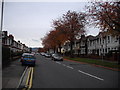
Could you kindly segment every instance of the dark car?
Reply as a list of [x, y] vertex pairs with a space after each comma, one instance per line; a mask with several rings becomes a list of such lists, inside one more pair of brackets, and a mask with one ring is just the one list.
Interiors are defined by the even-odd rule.
[[34, 55], [35, 54], [31, 54], [27, 53], [29, 54], [25, 53], [27, 54], [22, 55], [21, 60], [22, 65], [30, 65], [35, 66], [36, 59]]
[[52, 60], [57, 61], [63, 61], [63, 56], [60, 54], [52, 54]]

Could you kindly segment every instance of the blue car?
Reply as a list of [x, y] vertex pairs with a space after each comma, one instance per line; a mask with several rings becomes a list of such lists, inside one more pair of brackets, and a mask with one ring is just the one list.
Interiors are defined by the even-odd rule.
[[22, 65], [30, 65], [35, 66], [36, 59], [34, 55], [35, 54], [28, 54], [30, 53], [22, 55], [21, 61]]

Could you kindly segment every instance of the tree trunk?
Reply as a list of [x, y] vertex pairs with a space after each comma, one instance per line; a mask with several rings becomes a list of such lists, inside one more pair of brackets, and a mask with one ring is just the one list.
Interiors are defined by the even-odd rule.
[[88, 53], [88, 50], [87, 39], [85, 42], [85, 54], [87, 57]]
[[54, 54], [56, 52], [56, 48], [54, 46]]
[[59, 51], [60, 49], [59, 53], [61, 54], [61, 44], [59, 44]]
[[70, 57], [73, 58], [74, 57], [73, 52], [73, 41], [70, 41]]

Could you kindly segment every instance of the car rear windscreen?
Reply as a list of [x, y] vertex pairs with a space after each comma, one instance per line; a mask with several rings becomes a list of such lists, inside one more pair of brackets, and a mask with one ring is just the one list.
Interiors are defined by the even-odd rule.
[[26, 55], [22, 58], [30, 58], [35, 59], [35, 57], [31, 55]]

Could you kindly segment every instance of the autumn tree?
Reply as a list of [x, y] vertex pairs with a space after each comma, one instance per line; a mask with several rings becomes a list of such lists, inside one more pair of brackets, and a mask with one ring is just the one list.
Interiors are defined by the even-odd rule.
[[102, 31], [106, 33], [107, 31], [107, 33], [111, 33], [113, 35], [117, 35], [117, 37], [118, 35], [119, 45], [118, 49], [120, 54], [120, 1], [118, 2], [93, 2], [88, 6], [87, 7], [87, 13], [89, 17], [90, 23], [91, 23], [99, 27]]
[[50, 47], [49, 42], [50, 44], [48, 36], [47, 37], [47, 33], [46, 36], [45, 36], [42, 38], [41, 38], [44, 51], [45, 52], [46, 50], [47, 52]]
[[104, 31], [107, 30], [112, 30], [120, 32], [120, 28], [119, 30], [120, 26], [120, 2], [92, 2], [90, 6], [87, 6], [88, 13], [87, 14], [89, 15], [91, 23], [95, 24], [97, 26], [102, 30]]
[[73, 54], [73, 45], [74, 41], [76, 38], [76, 36], [79, 36], [85, 33], [86, 17], [85, 19], [86, 15], [85, 13], [78, 13], [74, 11], [69, 11], [65, 14], [62, 14], [64, 15], [60, 18], [55, 20], [54, 19], [52, 24], [53, 30], [49, 32], [43, 40], [43, 45], [49, 48], [54, 46], [59, 48], [61, 53], [61, 46], [65, 41], [69, 40], [70, 41], [71, 57]]
[[56, 38], [56, 42], [60, 51], [61, 54], [61, 45], [67, 40], [69, 39], [67, 38], [67, 36], [68, 38], [67, 33], [65, 29], [65, 26], [62, 19], [60, 18], [56, 20], [53, 20], [53, 28], [54, 28], [56, 32], [55, 36]]
[[85, 32], [86, 18], [85, 19], [86, 14], [84, 13], [78, 13], [74, 11], [68, 11], [65, 15], [64, 13], [62, 17], [63, 19], [64, 29], [66, 32], [67, 38], [70, 42], [70, 52], [72, 57], [73, 53], [73, 46], [74, 40], [77, 38], [75, 37], [79, 35], [80, 36], [84, 34]]
[[[52, 45], [52, 49], [53, 47], [55, 52], [56, 48], [59, 48], [60, 50], [60, 54], [61, 52], [61, 45], [64, 41], [64, 34], [59, 31], [61, 30], [54, 30], [50, 31], [50, 32], [48, 36], [51, 42], [50, 43], [51, 47]], [[58, 50], [57, 51], [58, 53]]]
[[66, 39], [64, 34], [59, 30], [53, 30], [51, 31], [44, 37], [42, 41], [44, 43], [42, 43], [44, 47], [50, 49], [50, 48], [54, 50], [55, 53], [57, 47], [58, 48], [59, 48], [61, 54], [61, 45], [64, 43], [65, 39]]

